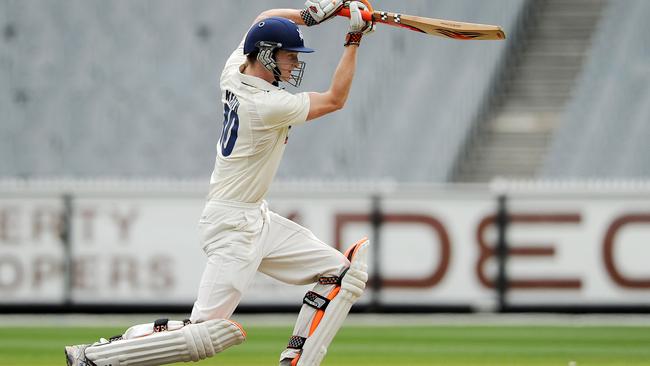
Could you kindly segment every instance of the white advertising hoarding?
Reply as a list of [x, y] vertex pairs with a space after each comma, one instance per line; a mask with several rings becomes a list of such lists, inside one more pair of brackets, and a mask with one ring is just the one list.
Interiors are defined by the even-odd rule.
[[[587, 195], [557, 192], [552, 194], [511, 194], [508, 200], [510, 220], [507, 233], [510, 255], [507, 266], [510, 288], [507, 299], [510, 305], [650, 305], [650, 195], [638, 194]], [[191, 304], [205, 263], [198, 236], [197, 223], [204, 202], [201, 190], [182, 192], [154, 188], [140, 191], [122, 190], [118, 186], [108, 190], [71, 192], [73, 212], [72, 220], [70, 301], [75, 304]], [[494, 288], [497, 198], [489, 189], [452, 189], [400, 190], [378, 194], [382, 214], [377, 263], [371, 260], [370, 269], [373, 273], [378, 262], [382, 279], [382, 291], [374, 297], [383, 305], [468, 306], [479, 308], [493, 306], [497, 298]], [[59, 235], [64, 209], [60, 193], [43, 194], [28, 191], [0, 193], [0, 304], [38, 303], [59, 304], [66, 300], [65, 251]], [[311, 229], [319, 238], [343, 250], [362, 236], [373, 237], [372, 222], [373, 192], [321, 190], [309, 193], [277, 193], [269, 197], [270, 209]], [[285, 285], [260, 275], [244, 297], [243, 305], [291, 305], [299, 303], [307, 288]], [[369, 290], [362, 300], [367, 303], [373, 294]]]
[[65, 253], [60, 237], [61, 217], [63, 210], [62, 200], [56, 196], [39, 195], [29, 196], [0, 197], [0, 303], [59, 303], [64, 301], [65, 293], [64, 269]]
[[610, 305], [650, 305], [650, 197], [631, 194], [604, 194], [600, 195], [574, 194], [556, 194], [552, 195], [515, 195], [509, 199], [509, 213], [512, 217], [509, 230], [508, 243], [516, 252], [511, 256], [508, 266], [512, 290], [509, 300], [514, 303], [525, 304], [552, 304], [558, 302], [577, 305], [589, 304]]

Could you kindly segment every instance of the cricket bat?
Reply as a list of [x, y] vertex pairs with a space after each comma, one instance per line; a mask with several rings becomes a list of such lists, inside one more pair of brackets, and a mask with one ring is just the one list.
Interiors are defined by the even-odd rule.
[[[374, 20], [375, 22], [408, 29], [414, 31], [431, 35], [459, 40], [503, 40], [507, 38], [501, 27], [494, 25], [489, 25], [428, 18], [382, 11], [362, 11], [363, 20], [369, 21]], [[349, 8], [344, 8], [336, 15], [350, 17], [350, 12]]]

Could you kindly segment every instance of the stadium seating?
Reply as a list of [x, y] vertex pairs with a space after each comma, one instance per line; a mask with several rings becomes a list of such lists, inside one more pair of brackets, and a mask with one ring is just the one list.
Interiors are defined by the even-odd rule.
[[[218, 82], [220, 69], [247, 29], [254, 16], [269, 6], [270, 2], [139, 0], [124, 2], [93, 0], [55, 0], [46, 2], [0, 1], [0, 111], [0, 177], [206, 177], [210, 174], [222, 118]], [[358, 76], [347, 108], [306, 128], [295, 128], [279, 176], [284, 179], [365, 179], [387, 178], [399, 181], [445, 182], [486, 95], [505, 48], [505, 42], [459, 42], [430, 37], [390, 27], [380, 27], [375, 35], [366, 39], [360, 54]], [[436, 2], [383, 0], [376, 5], [386, 10], [484, 23], [500, 24], [509, 31], [526, 0], [495, 0], [488, 2], [441, 0]], [[342, 40], [348, 26], [340, 19], [304, 32], [308, 44], [319, 51], [303, 58], [308, 63], [303, 90], [325, 90], [342, 50]], [[302, 1], [275, 0], [272, 4], [279, 7], [302, 7]]]
[[650, 2], [643, 0], [633, 0], [624, 2], [611, 2], [594, 40], [589, 61], [577, 86], [574, 97], [563, 116], [563, 121], [555, 136], [542, 174], [547, 178], [641, 178], [650, 176], [650, 145], [647, 140], [650, 135], [650, 68], [648, 62], [650, 58], [650, 47], [646, 37], [650, 29], [647, 16], [650, 12]]

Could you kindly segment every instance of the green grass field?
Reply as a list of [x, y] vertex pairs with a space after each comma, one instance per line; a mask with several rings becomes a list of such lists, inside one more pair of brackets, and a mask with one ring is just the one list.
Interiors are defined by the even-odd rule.
[[[501, 365], [568, 365], [572, 360], [578, 365], [650, 365], [650, 327], [608, 327], [476, 326], [366, 327], [349, 326], [342, 329], [329, 350], [324, 366], [363, 365]], [[63, 346], [121, 333], [124, 328], [54, 328], [23, 327], [19, 328], [0, 328], [0, 365], [24, 366], [49, 365], [64, 365]], [[277, 365], [277, 357], [291, 331], [289, 327], [249, 327], [247, 342], [203, 362], [199, 365]]]

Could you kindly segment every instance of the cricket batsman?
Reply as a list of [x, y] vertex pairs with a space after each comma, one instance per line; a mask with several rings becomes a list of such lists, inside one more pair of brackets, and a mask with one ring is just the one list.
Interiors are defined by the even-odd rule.
[[[337, 0], [307, 0], [304, 10], [282, 9], [267, 10], [258, 16], [242, 42], [227, 60], [220, 79], [224, 109], [224, 120], [208, 197], [199, 224], [203, 248], [207, 259], [190, 319], [183, 321], [157, 320], [153, 323], [135, 325], [121, 335], [86, 345], [69, 346], [65, 348], [68, 366], [150, 366], [205, 359], [243, 342], [247, 334], [240, 325], [229, 319], [258, 271], [285, 283], [297, 285], [315, 284], [313, 289], [306, 294], [291, 337], [279, 360], [281, 366], [315, 366], [321, 363], [331, 342], [354, 302], [361, 296], [368, 278], [366, 260], [368, 241], [363, 239], [342, 254], [316, 238], [311, 231], [269, 210], [264, 198], [275, 175], [287, 143], [290, 129], [343, 108], [347, 100], [355, 72], [357, 52], [363, 37], [374, 30], [374, 23], [363, 21], [360, 10], [368, 9], [362, 2]], [[300, 54], [315, 51], [305, 46], [299, 25], [314, 26], [336, 15], [344, 6], [349, 7], [351, 15], [342, 55], [328, 91], [292, 94], [279, 87], [281, 82], [300, 86], [306, 64], [299, 59]]]

